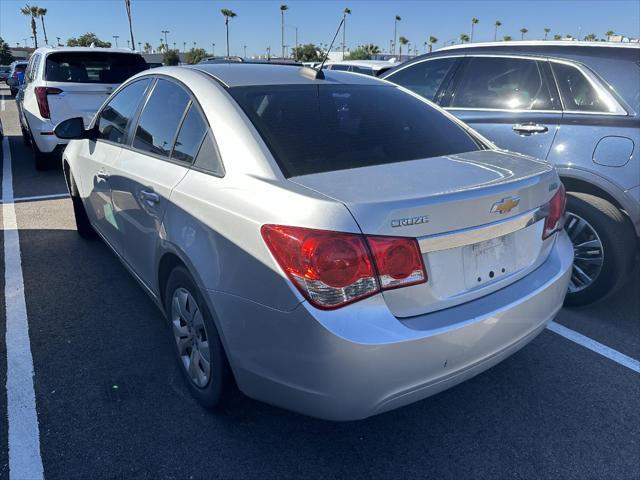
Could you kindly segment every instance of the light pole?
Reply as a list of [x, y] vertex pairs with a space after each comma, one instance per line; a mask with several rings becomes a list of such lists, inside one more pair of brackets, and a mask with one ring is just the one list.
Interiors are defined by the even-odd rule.
[[183, 42], [183, 53], [187, 52], [186, 51], [186, 42]]
[[215, 42], [212, 42], [212, 56], [215, 57], [215, 44], [216, 46]]
[[295, 47], [297, 50], [298, 46], [298, 27], [293, 25], [287, 24], [286, 27], [291, 28], [295, 30]]
[[57, 46], [61, 46], [60, 42], [60, 38], [62, 37], [56, 37], [57, 41]]
[[118, 41], [119, 35], [114, 35], [113, 37], [115, 41], [115, 47], [118, 48]]
[[140, 42], [138, 42], [138, 47], [139, 47], [138, 51], [142, 51], [142, 43]]
[[32, 36], [30, 37], [33, 43], [35, 49], [35, 38], [36, 37]]
[[351, 10], [349, 8], [345, 8], [343, 12], [343, 32], [342, 53], [342, 58], [343, 62], [345, 60], [346, 38], [346, 23], [347, 15], [351, 14]]
[[267, 48], [267, 59], [270, 60], [271, 52], [271, 48], [269, 45]]
[[163, 30], [160, 32], [164, 34], [165, 46], [166, 44], [168, 49], [168, 45], [167, 34], [171, 32], [167, 30]]
[[247, 45], [243, 45], [244, 53], [244, 58], [247, 58]]
[[132, 48], [130, 46], [130, 40], [127, 39], [127, 47], [128, 49]]

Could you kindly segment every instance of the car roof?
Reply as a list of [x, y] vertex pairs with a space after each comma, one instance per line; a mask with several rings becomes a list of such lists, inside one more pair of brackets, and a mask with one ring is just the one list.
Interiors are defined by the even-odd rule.
[[178, 67], [198, 70], [210, 75], [227, 87], [271, 85], [314, 84], [324, 84], [329, 83], [383, 85], [388, 84], [369, 76], [357, 75], [346, 72], [323, 70], [326, 79], [314, 79], [301, 73], [303, 68], [307, 69], [310, 67], [299, 67], [288, 65], [245, 63], [221, 63], [217, 64], [198, 64], [186, 67]]
[[388, 61], [380, 60], [347, 60], [343, 61], [327, 62], [326, 65], [341, 65], [339, 64], [367, 67], [374, 69], [378, 69], [388, 67], [392, 67], [397, 65], [397, 63]]
[[483, 42], [467, 44], [460, 44], [444, 47], [434, 51], [434, 53], [452, 50], [483, 48], [490, 47], [510, 49], [516, 47], [539, 47], [543, 49], [551, 47], [566, 47], [569, 49], [582, 47], [603, 48], [631, 48], [640, 49], [640, 43], [603, 42], [583, 41], [561, 40], [557, 41], [553, 40], [534, 40], [530, 41], [511, 41]]
[[118, 48], [88, 47], [56, 47], [49, 46], [45, 47], [41, 47], [36, 50], [33, 54], [39, 53], [44, 54], [62, 52], [102, 52], [112, 53], [131, 54], [140, 55], [140, 53], [128, 49]]

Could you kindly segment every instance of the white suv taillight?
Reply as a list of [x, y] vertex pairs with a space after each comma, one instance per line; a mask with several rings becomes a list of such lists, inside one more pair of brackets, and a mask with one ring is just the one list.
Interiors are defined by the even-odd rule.
[[563, 227], [563, 220], [566, 204], [566, 198], [564, 185], [560, 184], [560, 186], [550, 201], [547, 205], [548, 211], [545, 221], [542, 238], [545, 239]]
[[50, 110], [48, 102], [48, 95], [57, 95], [62, 93], [62, 90], [58, 88], [48, 87], [35, 87], [35, 93], [37, 102], [39, 110], [41, 116], [46, 119], [50, 119]]
[[280, 266], [300, 291], [314, 306], [324, 309], [337, 308], [372, 295], [383, 290], [421, 283], [427, 281], [427, 276], [417, 242], [411, 238], [374, 236], [277, 225], [264, 225], [261, 230], [262, 236], [271, 252]]

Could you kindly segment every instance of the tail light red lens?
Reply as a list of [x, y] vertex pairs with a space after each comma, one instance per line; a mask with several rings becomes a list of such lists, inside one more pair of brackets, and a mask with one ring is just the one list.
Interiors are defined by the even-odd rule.
[[48, 95], [56, 95], [62, 93], [61, 89], [49, 87], [35, 87], [35, 93], [37, 102], [39, 110], [41, 116], [46, 119], [50, 119], [50, 111], [48, 101]]
[[548, 204], [548, 214], [545, 220], [544, 229], [542, 238], [545, 239], [563, 227], [563, 220], [566, 204], [566, 198], [564, 185], [560, 184], [560, 186]]
[[391, 237], [368, 237], [358, 234], [346, 233], [277, 225], [264, 225], [261, 230], [263, 238], [278, 263], [298, 289], [314, 306], [325, 309], [337, 308], [377, 293], [382, 289], [401, 287], [426, 281], [426, 273], [416, 240]]
[[382, 289], [390, 289], [425, 282], [427, 277], [418, 244], [416, 239], [399, 237], [388, 237], [368, 236], [367, 240], [370, 246], [378, 273], [378, 278]]

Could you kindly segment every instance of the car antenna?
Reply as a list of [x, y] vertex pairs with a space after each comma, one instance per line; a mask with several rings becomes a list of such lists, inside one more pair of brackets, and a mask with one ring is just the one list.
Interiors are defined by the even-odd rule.
[[332, 47], [342, 26], [344, 22], [344, 15], [335, 34], [331, 43], [328, 48], [320, 65], [317, 69], [305, 66], [300, 69], [300, 74], [308, 78], [315, 79], [323, 79], [325, 78], [324, 74], [322, 70], [327, 60]]

